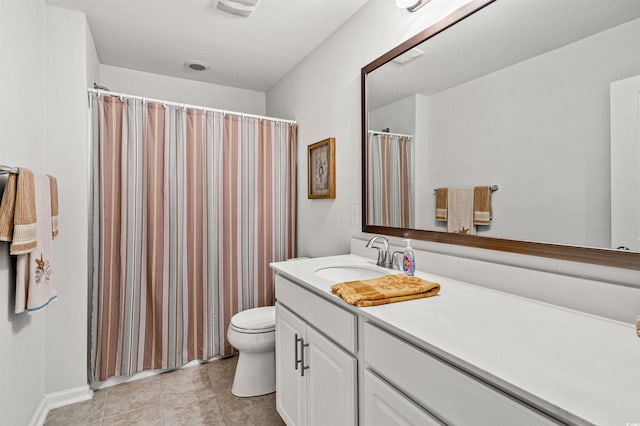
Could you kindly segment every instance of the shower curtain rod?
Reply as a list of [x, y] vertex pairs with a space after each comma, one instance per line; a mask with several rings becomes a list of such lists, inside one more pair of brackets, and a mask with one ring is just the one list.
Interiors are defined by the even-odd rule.
[[289, 120], [265, 116], [218, 109], [181, 103], [167, 101], [150, 98], [131, 95], [92, 88], [86, 89], [90, 93], [96, 93], [98, 96], [103, 95], [115, 96], [121, 99], [125, 98], [139, 100], [146, 102], [152, 102], [161, 104], [165, 106], [169, 105], [184, 108], [198, 109], [203, 111], [216, 112], [224, 114], [238, 115], [239, 116], [259, 119], [263, 119], [271, 121], [295, 124], [298, 123], [294, 120]]
[[409, 135], [396, 133], [379, 131], [375, 131], [369, 130], [370, 135], [371, 134], [380, 135], [384, 135], [397, 136], [404, 137], [413, 138], [413, 135]]

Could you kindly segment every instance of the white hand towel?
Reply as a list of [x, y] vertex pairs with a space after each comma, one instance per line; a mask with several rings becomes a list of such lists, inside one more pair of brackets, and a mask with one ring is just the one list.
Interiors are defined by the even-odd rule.
[[36, 234], [37, 248], [30, 253], [18, 255], [17, 262], [15, 312], [19, 313], [25, 310], [30, 312], [37, 311], [45, 307], [52, 301], [56, 299], [57, 295], [53, 281], [52, 232], [50, 188], [50, 182], [48, 177], [44, 175], [38, 175], [34, 178], [36, 199]]
[[474, 188], [449, 188], [448, 193], [448, 217], [447, 228], [448, 232], [469, 235], [476, 235], [476, 229], [474, 223]]

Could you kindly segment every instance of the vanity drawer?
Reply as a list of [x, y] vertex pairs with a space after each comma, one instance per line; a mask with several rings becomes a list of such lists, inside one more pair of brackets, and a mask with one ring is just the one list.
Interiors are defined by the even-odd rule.
[[318, 296], [298, 285], [279, 275], [276, 275], [275, 284], [276, 299], [316, 328], [351, 353], [356, 353], [356, 344], [357, 316]]
[[381, 426], [391, 425], [406, 426], [413, 425], [438, 426], [442, 426], [443, 424], [415, 404], [399, 392], [394, 389], [370, 371], [365, 369], [364, 374], [364, 425]]
[[427, 353], [408, 343], [369, 323], [364, 324], [364, 352], [365, 366], [374, 371], [447, 424], [458, 425], [545, 425], [556, 424], [543, 415], [519, 403], [515, 400], [473, 378], [467, 374], [435, 358]]

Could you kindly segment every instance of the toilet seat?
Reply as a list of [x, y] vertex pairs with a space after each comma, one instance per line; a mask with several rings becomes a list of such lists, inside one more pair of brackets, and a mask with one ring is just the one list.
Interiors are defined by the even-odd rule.
[[240, 333], [251, 334], [267, 333], [275, 331], [275, 306], [268, 306], [266, 307], [255, 308], [236, 313], [231, 319], [230, 328]]

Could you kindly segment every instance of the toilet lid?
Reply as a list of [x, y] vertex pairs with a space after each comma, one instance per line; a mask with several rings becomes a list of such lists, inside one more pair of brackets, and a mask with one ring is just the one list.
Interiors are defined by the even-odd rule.
[[231, 320], [232, 327], [242, 330], [253, 331], [262, 331], [273, 330], [275, 327], [275, 306], [268, 306], [266, 307], [262, 307], [245, 310], [234, 315]]

